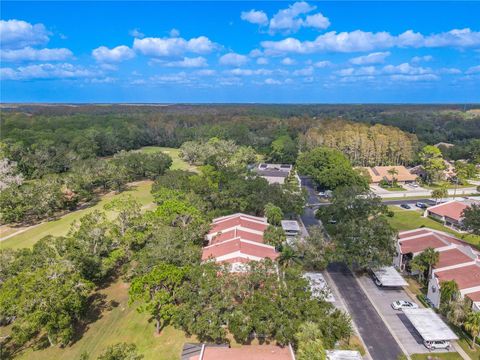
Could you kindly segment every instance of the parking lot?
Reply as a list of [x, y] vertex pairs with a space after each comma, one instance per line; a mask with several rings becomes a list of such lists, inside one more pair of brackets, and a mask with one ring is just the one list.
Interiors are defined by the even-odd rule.
[[[395, 310], [391, 307], [391, 303], [398, 300], [403, 300], [415, 302], [421, 307], [420, 303], [412, 300], [404, 290], [400, 289], [384, 289], [376, 286], [370, 277], [366, 276], [358, 278], [360, 283], [381, 315], [396, 338], [402, 345], [405, 351], [410, 354], [436, 352], [444, 352], [447, 350], [441, 350], [429, 351], [423, 344], [422, 339], [410, 322], [402, 312]], [[453, 345], [449, 351], [454, 351]]]

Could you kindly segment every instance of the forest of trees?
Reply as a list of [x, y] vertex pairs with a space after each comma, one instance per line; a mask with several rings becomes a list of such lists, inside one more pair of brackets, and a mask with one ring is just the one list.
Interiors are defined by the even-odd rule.
[[310, 128], [301, 139], [301, 143], [305, 149], [310, 149], [321, 146], [327, 147], [339, 150], [344, 153], [355, 166], [403, 165], [411, 164], [418, 148], [418, 141], [415, 135], [406, 133], [392, 126], [386, 126], [378, 124], [371, 126], [364, 124], [338, 120], [336, 121], [324, 121], [318, 127]]

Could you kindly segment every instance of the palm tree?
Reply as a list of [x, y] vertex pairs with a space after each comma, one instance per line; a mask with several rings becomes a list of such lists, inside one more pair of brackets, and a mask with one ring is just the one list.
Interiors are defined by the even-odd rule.
[[425, 278], [425, 273], [427, 269], [427, 267], [420, 254], [411, 260], [409, 264], [412, 271], [418, 271], [419, 275], [419, 282], [423, 282]]
[[466, 322], [465, 320], [464, 326], [467, 331], [469, 331], [472, 336], [472, 349], [474, 349], [475, 348], [476, 340], [480, 333], [480, 312], [471, 312], [467, 317]]
[[299, 263], [300, 261], [299, 257], [296, 251], [290, 246], [287, 245], [283, 247], [283, 248], [278, 259], [278, 261], [281, 267], [285, 269], [291, 266], [295, 263]]
[[441, 290], [440, 288], [441, 294], [441, 302], [445, 304], [449, 303], [451, 300], [455, 298], [459, 290], [458, 291], [458, 286], [454, 279], [449, 281], [445, 281], [441, 283]]
[[436, 204], [438, 203], [438, 199], [442, 199], [448, 196], [448, 190], [446, 186], [447, 185], [442, 185], [441, 187], [432, 191], [431, 196], [436, 200]]
[[393, 184], [396, 183], [397, 180], [395, 176], [398, 175], [398, 171], [394, 166], [387, 171], [387, 173], [392, 176], [391, 185], [389, 186], [393, 187]]
[[423, 260], [424, 262], [428, 267], [428, 276], [430, 276], [431, 272], [433, 266], [437, 264], [439, 260], [439, 252], [435, 251], [433, 248], [426, 248], [422, 253]]

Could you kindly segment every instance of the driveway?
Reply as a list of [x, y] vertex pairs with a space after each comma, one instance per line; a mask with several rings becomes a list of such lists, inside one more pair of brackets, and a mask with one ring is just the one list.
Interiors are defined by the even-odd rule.
[[[423, 340], [407, 318], [402, 312], [392, 309], [391, 303], [397, 300], [405, 300], [415, 302], [403, 289], [390, 289], [380, 288], [376, 286], [369, 276], [361, 276], [358, 279], [364, 289], [389, 327], [403, 347], [409, 354], [422, 353], [427, 353], [431, 352], [423, 345]], [[435, 350], [434, 352], [446, 352], [446, 350]], [[423, 306], [420, 303], [416, 303], [421, 307]], [[455, 352], [452, 346], [451, 351]]]

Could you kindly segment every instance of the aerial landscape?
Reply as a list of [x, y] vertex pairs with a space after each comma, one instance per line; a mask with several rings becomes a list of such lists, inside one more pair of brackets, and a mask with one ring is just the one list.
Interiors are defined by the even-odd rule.
[[480, 27], [478, 2], [252, 1], [2, 1], [0, 11], [0, 359], [137, 360], [480, 360]]

